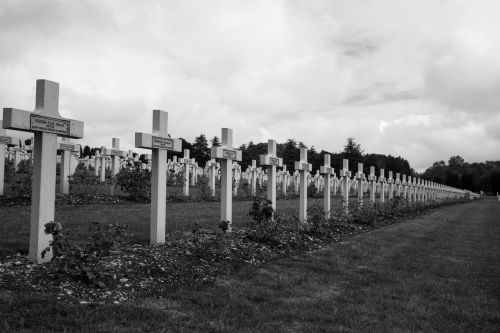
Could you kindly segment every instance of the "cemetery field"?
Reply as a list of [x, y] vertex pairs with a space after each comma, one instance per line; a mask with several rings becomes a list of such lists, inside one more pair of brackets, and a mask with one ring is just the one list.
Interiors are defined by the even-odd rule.
[[500, 282], [500, 242], [500, 202], [484, 200], [466, 204], [449, 206], [419, 217], [394, 224], [334, 243], [320, 250], [279, 260], [259, 267], [246, 267], [235, 273], [221, 277], [215, 282], [188, 288], [180, 288], [161, 298], [147, 297], [123, 304], [69, 304], [42, 297], [21, 296], [4, 291], [0, 292], [0, 326], [3, 330], [54, 331], [214, 331], [218, 332], [257, 331], [277, 332], [376, 331], [382, 332], [429, 331], [471, 332], [500, 330], [500, 295], [498, 289]]
[[[150, 204], [132, 203], [124, 203], [122, 204], [96, 205], [66, 206], [56, 206], [55, 213], [55, 221], [61, 223], [64, 230], [73, 234], [81, 232], [86, 232], [90, 222], [127, 224], [128, 232], [134, 234], [133, 241], [142, 244], [149, 243]], [[166, 230], [170, 237], [180, 237], [179, 233], [190, 232], [195, 228], [209, 229], [213, 230], [218, 228], [220, 221], [220, 202], [168, 202], [167, 207], [167, 217]], [[30, 209], [29, 205], [20, 207], [0, 207], [0, 260], [6, 256], [18, 253], [27, 254], [29, 237]], [[233, 224], [235, 228], [247, 225], [252, 219], [247, 215], [252, 201], [233, 201]], [[277, 211], [285, 214], [298, 215], [298, 199], [291, 200], [278, 200], [277, 205]], [[322, 199], [311, 199], [307, 202], [310, 207], [316, 204], [322, 206]], [[341, 202], [339, 198], [332, 200], [332, 209], [340, 208]]]

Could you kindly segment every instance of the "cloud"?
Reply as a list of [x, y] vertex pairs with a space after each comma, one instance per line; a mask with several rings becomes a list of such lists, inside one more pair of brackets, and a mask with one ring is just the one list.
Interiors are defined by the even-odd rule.
[[190, 0], [152, 1], [30, 1], [0, 2], [0, 99], [4, 107], [33, 109], [35, 79], [44, 77], [61, 83], [61, 113], [65, 116], [85, 121], [85, 138], [82, 143], [94, 146], [109, 145], [112, 137], [120, 137], [123, 149], [132, 148], [134, 131], [151, 131], [151, 111], [158, 108], [169, 112], [169, 130], [173, 136], [192, 140], [202, 132], [208, 137], [219, 136], [222, 127], [233, 127], [235, 146], [266, 137], [282, 142], [291, 137], [310, 146], [335, 152], [342, 150], [347, 137], [356, 137], [365, 151], [401, 155], [419, 170], [457, 153], [470, 160], [498, 159], [499, 134], [500, 78], [499, 4], [494, 1], [387, 0], [382, 2], [317, 0], [313, 1], [260, 0], [256, 1], [200, 1]]

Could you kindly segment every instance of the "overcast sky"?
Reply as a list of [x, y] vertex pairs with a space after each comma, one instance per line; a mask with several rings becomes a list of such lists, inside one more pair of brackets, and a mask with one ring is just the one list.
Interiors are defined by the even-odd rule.
[[342, 150], [347, 137], [354, 137], [366, 152], [399, 155], [409, 160], [412, 167], [421, 172], [435, 161], [459, 154], [468, 161], [500, 160], [500, 0], [464, 0], [457, 1], [419, 0], [282, 1], [278, 0], [176, 1], [65, 1], [1, 0], [0, 5], [0, 106], [31, 110], [35, 107], [35, 79], [49, 79], [60, 83], [60, 109], [62, 117], [85, 121], [85, 139], [78, 142], [92, 146], [111, 146], [111, 137], [120, 137], [122, 150], [133, 148], [135, 131], [151, 132], [153, 108], [169, 111], [169, 131], [173, 137], [182, 137], [191, 141], [202, 132], [209, 138], [220, 135], [222, 127], [233, 128], [235, 146], [251, 141], [263, 142], [271, 138], [281, 142], [293, 138], [317, 149], [338, 152]]

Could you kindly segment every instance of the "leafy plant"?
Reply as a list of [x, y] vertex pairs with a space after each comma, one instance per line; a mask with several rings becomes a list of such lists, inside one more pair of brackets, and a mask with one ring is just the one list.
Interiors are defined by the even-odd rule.
[[74, 174], [69, 177], [69, 182], [72, 187], [80, 194], [85, 196], [86, 195], [91, 195], [96, 193], [96, 186], [100, 184], [100, 179], [91, 171], [84, 168], [77, 167]]
[[198, 177], [198, 181], [197, 186], [198, 186], [200, 191], [200, 195], [202, 199], [208, 199], [212, 197], [211, 195], [211, 191], [209, 183], [209, 177], [205, 175], [200, 175], [202, 176]]
[[31, 196], [32, 184], [32, 180], [33, 170], [31, 160], [22, 160], [18, 165], [18, 170], [12, 174], [9, 180], [9, 188], [11, 192], [15, 194], [15, 196], [20, 197], [27, 197]]
[[151, 195], [151, 172], [146, 169], [142, 169], [140, 163], [134, 163], [134, 165], [130, 167], [122, 169], [117, 175], [115, 180], [116, 184], [120, 186], [122, 190], [129, 194], [130, 198], [135, 201], [142, 202], [146, 202], [150, 201]]
[[263, 223], [268, 222], [272, 219], [275, 212], [275, 210], [273, 209], [271, 200], [264, 198], [260, 197], [256, 197], [253, 201], [249, 210], [248, 215], [252, 217], [253, 221], [258, 225]]
[[224, 233], [226, 233], [229, 229], [229, 227], [231, 222], [229, 221], [221, 221], [219, 225], [219, 229]]
[[127, 235], [126, 233], [127, 225], [109, 224], [100, 224], [94, 221], [89, 227], [89, 235], [86, 241], [79, 243], [63, 234], [61, 224], [56, 222], [50, 222], [45, 224], [45, 233], [53, 236], [50, 246], [43, 250], [41, 254], [43, 259], [47, 253], [52, 251], [53, 256], [51, 260], [56, 263], [60, 272], [80, 280], [93, 286], [104, 287], [106, 278], [105, 269], [99, 265], [104, 257], [110, 255], [111, 250], [123, 242]]

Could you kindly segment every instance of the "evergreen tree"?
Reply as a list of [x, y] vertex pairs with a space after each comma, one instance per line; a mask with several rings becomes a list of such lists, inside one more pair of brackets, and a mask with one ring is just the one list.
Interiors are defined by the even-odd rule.
[[217, 136], [214, 136], [214, 138], [210, 140], [210, 141], [212, 145], [212, 147], [219, 147], [221, 145], [220, 140]]
[[295, 169], [294, 165], [295, 161], [299, 161], [300, 155], [300, 151], [295, 140], [291, 139], [288, 139], [286, 143], [279, 145], [281, 148], [278, 149], [279, 152], [281, 149], [281, 156], [283, 159], [283, 164], [287, 166], [287, 170], [290, 171], [294, 171]]
[[87, 156], [89, 156], [89, 158], [92, 154], [91, 155], [91, 150], [89, 146], [87, 144], [83, 149], [83, 153], [82, 151], [81, 155], [83, 158]]
[[194, 142], [192, 145], [191, 157], [195, 159], [198, 163], [200, 167], [205, 167], [206, 163], [206, 162], [210, 160], [210, 150], [208, 147], [208, 142], [204, 134], [200, 134], [200, 136], [196, 137]]
[[349, 170], [353, 172], [353, 173], [357, 172], [358, 168], [357, 164], [359, 163], [363, 163], [363, 151], [361, 148], [360, 144], [356, 143], [355, 139], [351, 137], [349, 137], [348, 139], [347, 137], [347, 142], [342, 153], [341, 154], [343, 159], [348, 159], [349, 161]]

